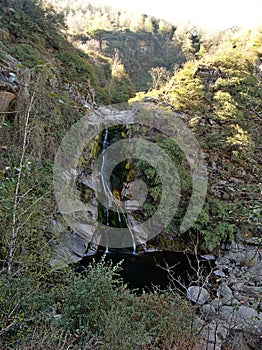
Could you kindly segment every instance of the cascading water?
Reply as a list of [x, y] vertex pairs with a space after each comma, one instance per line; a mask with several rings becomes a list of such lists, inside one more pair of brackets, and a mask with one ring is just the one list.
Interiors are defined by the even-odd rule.
[[[101, 159], [102, 157], [101, 166], [101, 181], [106, 200], [105, 206], [103, 206], [103, 220], [106, 227], [104, 232], [105, 238], [105, 254], [110, 253], [109, 248], [109, 237], [108, 228], [114, 216], [115, 224], [116, 227], [127, 227], [131, 226], [128, 221], [127, 213], [124, 213], [123, 209], [114, 196], [110, 188], [113, 184], [108, 184], [106, 180], [107, 162], [108, 160], [106, 154], [106, 150], [110, 143], [110, 131], [106, 125], [104, 130], [102, 144], [102, 148]], [[131, 229], [129, 230], [132, 240], [132, 253], [136, 255], [136, 243], [134, 235]], [[113, 203], [115, 208], [116, 215], [108, 209], [110, 199]], [[113, 198], [110, 198], [110, 193]]]
[[[101, 154], [102, 159], [101, 172], [101, 176], [102, 184], [105, 195], [107, 199], [106, 207], [104, 207], [104, 213], [106, 221], [106, 226], [108, 226], [109, 226], [109, 215], [108, 202], [108, 198], [107, 193], [108, 195], [108, 189], [106, 185], [105, 179], [105, 175], [104, 170], [105, 172], [106, 153], [106, 149], [108, 145], [108, 128], [106, 127], [103, 139], [102, 156]], [[106, 227], [105, 231], [106, 239], [106, 248], [105, 253], [109, 253], [108, 238], [108, 231], [107, 227]]]

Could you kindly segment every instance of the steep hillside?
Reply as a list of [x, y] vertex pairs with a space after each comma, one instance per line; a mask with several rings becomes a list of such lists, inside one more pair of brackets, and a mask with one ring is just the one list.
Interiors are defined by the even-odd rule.
[[[26, 67], [31, 68], [39, 64], [47, 64], [53, 67], [60, 77], [59, 83], [62, 89], [67, 90], [66, 84], [70, 84], [70, 89], [77, 89], [80, 94], [85, 97], [87, 103], [99, 102], [104, 104], [127, 101], [133, 94], [133, 88], [128, 76], [122, 67], [115, 66], [112, 60], [94, 53], [88, 55], [82, 51], [77, 49], [67, 41], [61, 30], [65, 30], [66, 26], [63, 14], [57, 13], [52, 6], [42, 5], [45, 7], [40, 7], [37, 1], [3, 1], [1, 3], [0, 17], [1, 15], [1, 36], [2, 44], [6, 46], [8, 52]], [[121, 96], [117, 93], [121, 85]]]
[[[93, 54], [88, 55], [68, 42], [61, 30], [65, 28], [63, 16], [41, 2], [32, 0], [7, 1], [3, 0], [0, 3], [0, 103], [1, 129], [1, 186], [0, 205], [1, 227], [5, 228], [0, 237], [1, 257], [2, 264], [10, 271], [20, 258], [20, 252], [31, 252], [23, 259], [23, 264], [32, 266], [37, 262], [48, 260], [48, 246], [45, 241], [51, 239], [48, 235], [48, 226], [55, 209], [55, 204], [52, 192], [52, 165], [59, 143], [71, 125], [99, 104], [104, 104], [125, 102], [134, 94], [131, 82], [122, 65], [100, 55]], [[43, 260], [37, 258], [40, 245], [44, 246], [41, 256]]]
[[[236, 30], [219, 35], [222, 41], [212, 44], [200, 60], [186, 62], [182, 69], [177, 70], [170, 80], [159, 88], [146, 93], [139, 93], [132, 101], [143, 101], [148, 104], [158, 105], [180, 113], [182, 117], [197, 136], [202, 148], [205, 152], [208, 164], [209, 178], [209, 189], [205, 206], [193, 230], [193, 236], [198, 235], [204, 240], [209, 247], [215, 246], [223, 239], [233, 238], [243, 240], [253, 239], [261, 242], [261, 160], [262, 108], [261, 51], [262, 43], [261, 30], [247, 31]], [[176, 222], [170, 232], [176, 232]]]
[[174, 35], [177, 29], [176, 27], [162, 20], [136, 12], [132, 13], [102, 5], [98, 6], [93, 6], [87, 1], [74, 0], [69, 3], [62, 1], [55, 1], [49, 0], [54, 6], [65, 13], [65, 17], [68, 28], [67, 32], [70, 36], [72, 41], [87, 52], [92, 51], [104, 55], [113, 59], [118, 59], [122, 62], [134, 85], [137, 91], [148, 90], [152, 83], [152, 79], [149, 72], [151, 68], [159, 66], [165, 67], [167, 71], [172, 72], [175, 66], [178, 66], [185, 61], [185, 55], [182, 48], [182, 42]]

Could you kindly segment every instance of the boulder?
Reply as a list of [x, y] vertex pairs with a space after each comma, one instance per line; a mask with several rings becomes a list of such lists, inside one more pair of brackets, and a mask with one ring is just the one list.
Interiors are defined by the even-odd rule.
[[222, 303], [225, 305], [230, 305], [233, 298], [233, 294], [231, 289], [228, 287], [226, 283], [223, 283], [218, 287], [217, 294], [218, 297], [222, 297]]
[[236, 312], [236, 318], [240, 320], [244, 323], [249, 323], [253, 321], [257, 318], [258, 314], [257, 311], [252, 308], [247, 306], [241, 305], [239, 309]]
[[7, 112], [11, 103], [16, 97], [17, 96], [13, 93], [5, 91], [0, 91], [0, 112]]
[[210, 294], [209, 293], [205, 288], [197, 286], [190, 286], [187, 290], [187, 298], [197, 304], [202, 305], [206, 303], [210, 298]]

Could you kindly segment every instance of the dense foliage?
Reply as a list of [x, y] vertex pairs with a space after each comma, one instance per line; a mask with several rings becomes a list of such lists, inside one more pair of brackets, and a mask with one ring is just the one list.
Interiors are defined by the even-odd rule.
[[[108, 104], [115, 101], [115, 95], [119, 88], [119, 83], [124, 91], [118, 102], [124, 102], [134, 95], [133, 86], [126, 72], [123, 70], [116, 76], [113, 72], [115, 63], [110, 59], [93, 53], [92, 56], [77, 49], [66, 40], [65, 36], [62, 32], [66, 27], [64, 15], [57, 12], [55, 8], [41, 1], [34, 1], [20, 0], [18, 1], [1, 1], [0, 18], [0, 22], [2, 33], [2, 42], [7, 45], [8, 52], [25, 66], [31, 68], [39, 64], [47, 63], [53, 66], [59, 76], [61, 81], [59, 83], [64, 85], [69, 84], [85, 97], [87, 103], [100, 102], [98, 103]], [[95, 95], [92, 93], [95, 89]]]
[[93, 5], [87, 1], [73, 0], [70, 4], [63, 1], [53, 1], [48, 1], [65, 13], [65, 18], [71, 38], [75, 44], [87, 51], [94, 51], [113, 59], [116, 53], [118, 54], [137, 91], [147, 90], [151, 81], [149, 71], [151, 67], [163, 66], [171, 72], [175, 64], [180, 65], [185, 59], [185, 54], [182, 48], [181, 40], [174, 35], [177, 28], [166, 21], [136, 12], [129, 12], [102, 5]]
[[[147, 93], [140, 93], [131, 101], [139, 101], [144, 100], [161, 106], [166, 106], [180, 113], [183, 118], [199, 138], [202, 149], [205, 151], [208, 164], [209, 178], [209, 189], [205, 206], [196, 224], [189, 233], [191, 243], [193, 237], [198, 236], [204, 240], [206, 246], [210, 249], [217, 247], [222, 240], [235, 238], [242, 239], [261, 235], [261, 204], [259, 200], [261, 169], [261, 128], [262, 108], [261, 99], [262, 95], [261, 82], [261, 51], [262, 39], [260, 30], [246, 31], [237, 30], [219, 34], [220, 42], [215, 37], [207, 39], [203, 34], [201, 46], [207, 47], [201, 58], [186, 62], [182, 69], [177, 69], [172, 77], [157, 89], [153, 89]], [[177, 232], [176, 219], [168, 230], [171, 235]]]

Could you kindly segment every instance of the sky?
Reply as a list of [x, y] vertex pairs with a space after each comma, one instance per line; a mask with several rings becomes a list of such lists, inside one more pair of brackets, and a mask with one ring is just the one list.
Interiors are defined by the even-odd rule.
[[104, 4], [127, 10], [135, 10], [170, 22], [175, 25], [184, 24], [190, 22], [195, 25], [213, 30], [217, 29], [222, 30], [235, 26], [246, 27], [262, 26], [262, 0], [125, 0], [92, 0], [91, 2], [95, 4], [105, 3]]

